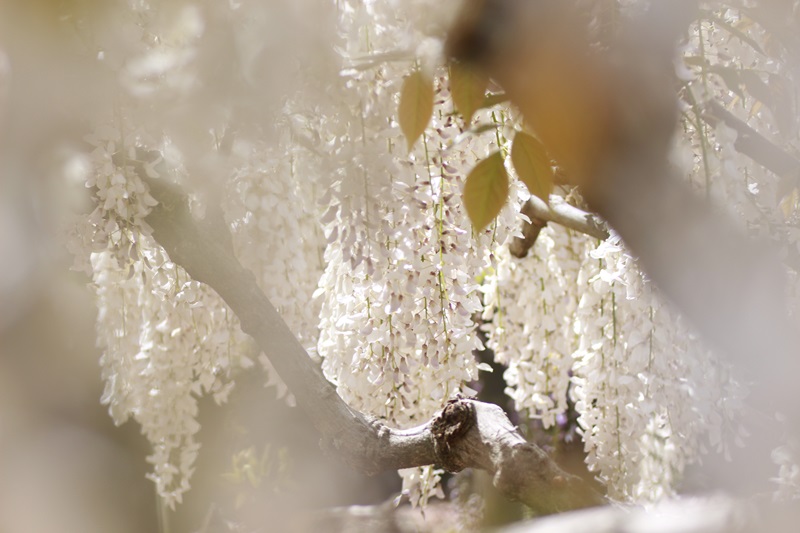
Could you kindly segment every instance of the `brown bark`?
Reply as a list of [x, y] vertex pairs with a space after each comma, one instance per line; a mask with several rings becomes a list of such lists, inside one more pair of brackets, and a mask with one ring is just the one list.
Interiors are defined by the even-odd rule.
[[211, 207], [204, 220], [195, 220], [189, 212], [187, 200], [181, 191], [159, 179], [146, 179], [152, 195], [159, 203], [146, 219], [153, 230], [153, 237], [168, 253], [172, 261], [180, 265], [196, 280], [207, 284], [219, 294], [240, 320], [242, 330], [253, 337], [295, 397], [298, 404], [321, 434], [323, 446], [370, 475], [385, 470], [437, 464], [453, 472], [469, 467], [485, 469], [493, 475], [495, 485], [509, 496], [525, 503], [541, 514], [601, 504], [604, 500], [582, 480], [563, 471], [538, 447], [525, 441], [499, 407], [468, 399], [454, 399], [430, 421], [414, 428], [403, 430], [392, 428], [351, 408], [340, 398], [332, 384], [325, 379], [320, 368], [308, 355], [256, 283], [253, 274], [242, 266], [235, 258], [228, 229], [220, 213]]

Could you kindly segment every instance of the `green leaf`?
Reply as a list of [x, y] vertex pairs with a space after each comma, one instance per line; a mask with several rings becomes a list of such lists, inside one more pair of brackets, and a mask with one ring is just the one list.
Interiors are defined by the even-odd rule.
[[409, 152], [426, 128], [432, 116], [434, 99], [433, 80], [418, 70], [409, 75], [404, 81], [401, 90], [398, 114], [398, 118], [401, 129], [407, 140]]
[[530, 135], [520, 131], [516, 133], [511, 150], [511, 160], [518, 176], [528, 189], [530, 193], [549, 203], [549, 198], [554, 186], [554, 173], [548, 156], [544, 147], [537, 139]]
[[482, 231], [499, 213], [506, 201], [509, 191], [509, 180], [501, 153], [497, 151], [478, 163], [467, 176], [463, 194], [463, 200], [469, 217], [476, 231]]
[[450, 66], [450, 88], [452, 96], [456, 109], [460, 112], [464, 119], [465, 123], [470, 123], [475, 111], [483, 106], [485, 99], [485, 93], [488, 86], [488, 78], [480, 72], [477, 68], [464, 63], [453, 62]]

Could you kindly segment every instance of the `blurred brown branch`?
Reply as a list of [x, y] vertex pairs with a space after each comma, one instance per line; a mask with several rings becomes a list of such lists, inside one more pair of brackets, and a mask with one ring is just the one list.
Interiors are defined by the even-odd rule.
[[713, 100], [706, 103], [700, 117], [711, 126], [715, 126], [721, 121], [738, 133], [734, 146], [738, 151], [747, 156], [757, 163], [781, 177], [792, 178], [795, 182], [800, 176], [800, 160], [773, 143], [728, 111], [719, 103]]

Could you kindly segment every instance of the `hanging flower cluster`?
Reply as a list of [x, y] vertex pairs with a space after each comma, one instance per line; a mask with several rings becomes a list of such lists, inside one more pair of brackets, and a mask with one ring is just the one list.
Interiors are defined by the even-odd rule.
[[[241, 118], [255, 107], [262, 58], [269, 55], [270, 9], [258, 2], [186, 6], [169, 25], [145, 2], [129, 2], [118, 47], [109, 47], [104, 61], [117, 72], [123, 93], [110, 126], [98, 126], [92, 140], [95, 171], [88, 182], [98, 206], [79, 221], [70, 241], [78, 266], [92, 276], [99, 309], [97, 329], [106, 389], [103, 399], [116, 423], [135, 418], [152, 444], [153, 478], [164, 501], [173, 506], [187, 489], [198, 449], [197, 398], [206, 393], [223, 402], [232, 388], [235, 371], [252, 366], [251, 347], [226, 305], [210, 290], [192, 279], [156, 245], [144, 220], [154, 202], [140, 176], [156, 177], [158, 159], [139, 160], [144, 150], [228, 177], [223, 205], [238, 256], [342, 396], [351, 406], [405, 428], [428, 419], [447, 399], [479, 375], [473, 352], [482, 347], [476, 329], [484, 322], [489, 346], [508, 369], [504, 377], [517, 407], [550, 428], [573, 401], [589, 465], [616, 500], [651, 501], [673, 493], [684, 469], [708, 447], [723, 452], [746, 433], [734, 423], [743, 392], [726, 368], [695, 339], [687, 325], [651, 287], [615, 234], [602, 244], [558, 226], [544, 227], [528, 259], [512, 259], [505, 245], [520, 229], [519, 207], [529, 194], [513, 179], [509, 201], [483, 230], [472, 228], [464, 184], [478, 163], [492, 163], [498, 176], [507, 178], [506, 168], [532, 188], [507, 137], [530, 156], [537, 143], [504, 107], [482, 108], [485, 88], [472, 96], [479, 103], [458, 104], [453, 76], [443, 65], [441, 36], [455, 3], [421, 0], [403, 3], [341, 0], [326, 8], [336, 32], [317, 59], [296, 65], [287, 60], [280, 77], [294, 80], [268, 129]], [[684, 136], [675, 143], [675, 159], [696, 188], [732, 214], [748, 232], [778, 235], [787, 258], [798, 257], [797, 210], [800, 194], [736, 151], [737, 132], [722, 122], [711, 128], [701, 117], [702, 106], [712, 98], [777, 142], [796, 147], [796, 131], [780, 117], [781, 91], [794, 74], [721, 24], [696, 23], [681, 67]], [[218, 42], [206, 22], [214, 16], [229, 22], [244, 89], [222, 85], [203, 93], [216, 64], [210, 51]], [[416, 506], [441, 493], [441, 471], [428, 467], [402, 472], [405, 492]], [[431, 93], [432, 112], [404, 118], [398, 108], [407, 83], [421, 98]], [[782, 448], [774, 454], [784, 492], [797, 485], [796, 455]], [[270, 7], [307, 21], [318, 3], [286, 1]], [[232, 133], [225, 158], [205, 157], [223, 142], [199, 137], [197, 132]], [[157, 111], [174, 108], [186, 127], [167, 132]], [[528, 170], [552, 172], [549, 159], [528, 157]], [[732, 27], [743, 20], [735, 9], [714, 14]], [[203, 106], [221, 95], [229, 95], [235, 104]], [[792, 302], [796, 309], [800, 291], [794, 282]], [[753, 40], [763, 41], [762, 30], [752, 27]]]
[[[585, 287], [576, 316], [576, 327], [581, 339], [576, 359], [573, 393], [587, 453], [587, 464], [608, 484], [611, 497], [619, 500], [653, 501], [672, 493], [686, 465], [697, 460], [706, 443], [723, 453], [737, 437], [736, 415], [743, 393], [734, 381], [729, 380], [723, 365], [704, 351], [680, 318], [664, 304], [642, 276], [632, 259], [621, 246], [617, 236], [613, 236], [592, 252], [579, 277], [579, 285]], [[599, 307], [602, 319], [595, 318]]]
[[[554, 266], [546, 229], [533, 251], [537, 258], [513, 263], [498, 272], [500, 299], [486, 301], [498, 308], [490, 328], [490, 343], [500, 361], [508, 365], [509, 393], [516, 403], [549, 426], [564, 408], [564, 389], [574, 398], [591, 469], [608, 485], [612, 499], [650, 501], [672, 492], [685, 466], [709, 447], [728, 455], [729, 442], [740, 443], [748, 433], [734, 422], [744, 393], [727, 369], [702, 348], [682, 319], [657, 296], [615, 238], [577, 254], [580, 267], [574, 292], [560, 293], [558, 281], [575, 262], [562, 259]], [[792, 109], [784, 91], [793, 75], [774, 49], [765, 53], [765, 31], [730, 8], [708, 14], [697, 24], [684, 51], [687, 68], [679, 67], [678, 74], [687, 85], [683, 91], [685, 136], [677, 140], [674, 160], [696, 187], [729, 213], [743, 229], [756, 234], [778, 236], [788, 258], [795, 256], [797, 195], [761, 167], [736, 150], [737, 132], [721, 121], [712, 127], [702, 119], [703, 106], [710, 100], [723, 102], [732, 113], [781, 145], [797, 135], [780, 111]], [[779, 481], [783, 497], [792, 485], [792, 455], [786, 446], [775, 451], [774, 458], [781, 467]], [[565, 369], [552, 363], [564, 360], [561, 349], [553, 349], [552, 332], [560, 344], [573, 339], [578, 345]], [[546, 279], [551, 283], [521, 290], [511, 281], [520, 271], [525, 279]], [[561, 310], [549, 317], [540, 309], [556, 302], [561, 303]], [[744, 39], [735, 33], [740, 26], [752, 31], [753, 39]], [[579, 298], [577, 309], [570, 311], [573, 298]]]
[[[125, 95], [119, 97], [113, 119], [100, 122], [89, 141], [95, 147], [92, 157], [94, 171], [86, 185], [98, 203], [93, 212], [78, 221], [68, 243], [76, 258], [76, 267], [91, 274], [98, 304], [97, 343], [103, 350], [101, 361], [106, 388], [102, 398], [117, 425], [132, 417], [140, 424], [154, 451], [148, 458], [154, 469], [149, 475], [167, 506], [174, 507], [189, 488], [198, 449], [197, 399], [210, 394], [218, 404], [224, 402], [232, 389], [235, 372], [254, 366], [252, 341], [242, 333], [237, 319], [215, 292], [191, 279], [183, 269], [172, 262], [153, 239], [145, 218], [155, 203], [142, 178], [187, 180], [181, 151], [153, 122], [150, 108], [177, 96], [192, 95], [197, 75], [196, 45], [205, 28], [201, 12], [195, 5], [179, 10], [174, 19], [159, 20], [147, 6], [139, 3], [122, 17], [122, 26], [136, 30], [128, 33], [134, 59], [123, 64], [120, 80]], [[277, 165], [278, 156], [263, 155], [253, 148], [231, 180], [233, 192], [226, 203], [238, 255], [257, 275], [259, 282], [309, 349], [316, 343], [316, 316], [313, 306], [306, 305], [318, 280], [320, 251], [313, 231], [318, 225], [308, 216], [295, 216], [302, 208], [302, 185], [291, 177], [292, 167]], [[273, 372], [269, 373], [270, 382], [283, 387]], [[247, 146], [236, 145], [238, 152], [247, 152]], [[265, 244], [263, 234], [276, 237]], [[264, 356], [258, 358], [269, 369]]]
[[[297, 178], [294, 158], [290, 155], [292, 146], [279, 145], [279, 149], [257, 148], [249, 144], [240, 147], [243, 164], [234, 173], [231, 179], [230, 193], [225, 204], [227, 216], [231, 224], [234, 248], [240, 262], [256, 275], [256, 281], [309, 354], [315, 357], [318, 331], [319, 304], [312, 297], [322, 270], [322, 236], [316, 217], [313, 191], [306, 180]], [[267, 371], [269, 384], [277, 386], [279, 398], [287, 393], [285, 385], [279, 379], [265, 355], [261, 353], [259, 360]], [[287, 400], [293, 403], [290, 395]]]
[[[723, 367], [699, 347], [676, 314], [656, 297], [615, 235], [598, 246], [586, 237], [572, 235], [568, 230], [544, 228], [531, 252], [535, 256], [510, 262], [498, 272], [494, 290], [500, 293], [489, 332], [489, 344], [495, 351], [497, 361], [509, 366], [506, 375], [508, 390], [518, 409], [523, 409], [549, 427], [567, 410], [567, 395], [574, 401], [579, 426], [587, 454], [587, 464], [608, 487], [611, 498], [619, 500], [652, 501], [671, 494], [686, 464], [695, 461], [705, 442], [722, 450], [735, 428], [734, 419], [741, 392], [725, 378]], [[515, 283], [518, 275], [527, 281]]]
[[[326, 267], [317, 292], [322, 299], [319, 351], [325, 372], [345, 400], [362, 410], [404, 427], [427, 420], [451, 395], [464, 390], [463, 384], [477, 378], [478, 366], [472, 352], [481, 347], [473, 317], [482, 310], [477, 277], [490, 264], [489, 252], [517, 229], [515, 206], [509, 206], [493, 226], [475, 234], [460, 199], [464, 178], [479, 157], [498, 147], [495, 136], [474, 137], [456, 149], [448, 149], [463, 129], [453, 111], [442, 69], [432, 65], [435, 103], [432, 122], [410, 153], [396, 120], [398, 85], [409, 66], [406, 61], [401, 66], [387, 65], [349, 73], [345, 101], [353, 103], [348, 117], [344, 109], [336, 116], [343, 122], [319, 125], [323, 141], [330, 139], [327, 156], [336, 159], [337, 178], [325, 198], [325, 212], [321, 218], [328, 245], [325, 252]], [[346, 3], [341, 12], [346, 60], [391, 51], [409, 35], [401, 12], [372, 4]], [[414, 504], [424, 504], [432, 493], [441, 495], [438, 470], [427, 468], [403, 471], [404, 489]], [[423, 40], [422, 48], [435, 49], [435, 43]], [[375, 28], [375, 34], [364, 35], [364, 29]]]
[[[238, 327], [238, 320], [215, 293], [193, 280], [178, 266], [173, 263], [153, 240], [144, 218], [155, 203], [137, 171], [154, 173], [151, 162], [136, 161], [137, 150], [122, 147], [142, 146], [144, 140], [133, 132], [123, 140], [117, 130], [100, 128], [93, 141], [96, 147], [92, 155], [95, 168], [86, 186], [93, 188], [97, 203], [95, 210], [77, 224], [77, 234], [91, 237], [82, 249], [73, 241], [82, 258], [90, 258], [89, 266], [98, 303], [97, 344], [103, 351], [101, 362], [106, 387], [102, 399], [117, 425], [132, 417], [140, 424], [153, 449], [147, 460], [154, 466], [149, 476], [167, 505], [174, 506], [188, 488], [199, 446], [195, 436], [199, 428], [197, 421], [197, 397], [210, 393], [218, 404], [225, 401], [233, 385], [231, 379], [234, 369], [251, 367], [249, 341]], [[100, 132], [110, 136], [102, 139]]]
[[541, 419], [545, 429], [556, 424], [556, 417], [567, 410], [567, 395], [573, 362], [572, 355], [577, 346], [578, 336], [570, 325], [578, 304], [577, 275], [590, 244], [588, 238], [559, 227], [546, 226], [541, 231], [534, 246], [525, 260], [515, 260], [505, 248], [498, 251], [501, 258], [496, 273], [486, 285], [484, 320], [488, 320], [489, 346], [494, 352], [496, 361], [508, 367], [504, 377], [508, 386], [507, 392], [514, 401], [517, 409], [526, 411], [530, 416]]

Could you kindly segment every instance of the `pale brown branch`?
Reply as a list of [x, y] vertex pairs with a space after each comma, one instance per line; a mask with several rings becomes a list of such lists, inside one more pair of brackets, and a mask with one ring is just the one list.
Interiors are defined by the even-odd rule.
[[522, 501], [540, 513], [545, 513], [601, 504], [604, 500], [581, 479], [564, 472], [538, 447], [525, 441], [499, 407], [470, 400], [454, 400], [430, 421], [417, 427], [404, 430], [394, 429], [349, 407], [325, 378], [320, 368], [309, 356], [256, 283], [253, 274], [242, 266], [235, 257], [228, 228], [221, 214], [210, 207], [204, 220], [195, 220], [189, 212], [185, 195], [179, 189], [160, 180], [143, 178], [150, 186], [151, 195], [159, 202], [147, 218], [156, 240], [167, 252], [172, 260], [183, 267], [195, 280], [205, 283], [218, 293], [240, 320], [242, 330], [253, 337], [296, 398], [298, 404], [322, 435], [323, 445], [353, 466], [371, 474], [386, 470], [438, 464], [455, 471], [468, 467], [485, 469], [494, 476], [495, 485], [511, 497]]
[[734, 146], [737, 151], [749, 157], [754, 161], [779, 176], [792, 178], [796, 181], [800, 175], [800, 160], [773, 143], [727, 110], [719, 103], [713, 100], [706, 103], [700, 115], [703, 120], [713, 127], [721, 121], [738, 132]]
[[551, 195], [549, 205], [536, 196], [532, 196], [522, 207], [522, 213], [529, 218], [531, 222], [525, 222], [522, 229], [524, 237], [514, 239], [509, 247], [512, 254], [518, 258], [525, 257], [535, 242], [540, 230], [549, 222], [557, 223], [567, 228], [590, 236], [600, 240], [608, 239], [608, 232], [602, 219], [593, 213], [586, 212], [569, 204], [562, 197], [555, 195]]

